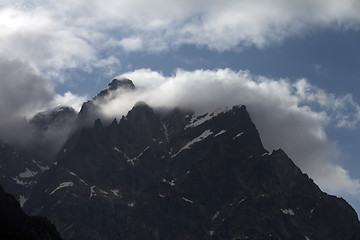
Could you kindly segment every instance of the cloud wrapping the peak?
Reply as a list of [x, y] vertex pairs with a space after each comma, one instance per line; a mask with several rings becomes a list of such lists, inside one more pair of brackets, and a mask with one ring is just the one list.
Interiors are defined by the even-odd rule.
[[[107, 100], [100, 105], [105, 116], [110, 119], [115, 117], [119, 118], [132, 108], [137, 101], [144, 101], [154, 107], [180, 107], [201, 113], [215, 110], [222, 107], [243, 104], [247, 106], [253, 120], [259, 131], [265, 147], [269, 150], [283, 148], [301, 169], [312, 177], [324, 190], [334, 194], [360, 194], [360, 183], [358, 179], [351, 178], [346, 170], [337, 163], [341, 152], [336, 143], [328, 139], [325, 130], [326, 126], [333, 125], [340, 125], [350, 119], [354, 119], [359, 113], [359, 106], [347, 95], [343, 97], [337, 97], [309, 84], [305, 79], [300, 79], [294, 82], [284, 79], [272, 79], [261, 76], [253, 75], [248, 71], [240, 71], [236, 72], [228, 69], [187, 71], [179, 69], [171, 76], [165, 76], [161, 73], [147, 69], [141, 69], [123, 74], [117, 78], [130, 78], [139, 89], [131, 93], [121, 90], [110, 95]], [[347, 105], [358, 110], [357, 112], [347, 111]]]

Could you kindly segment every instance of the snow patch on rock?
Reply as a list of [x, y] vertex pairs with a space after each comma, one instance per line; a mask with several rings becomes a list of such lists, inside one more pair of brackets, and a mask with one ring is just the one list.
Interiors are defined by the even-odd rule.
[[191, 119], [189, 124], [185, 126], [184, 130], [185, 129], [196, 127], [213, 118], [222, 113], [224, 113], [232, 109], [230, 108], [226, 107], [224, 108], [220, 108], [215, 111], [210, 113], [206, 113], [201, 115], [198, 114], [194, 114]]
[[52, 191], [49, 195], [51, 195], [57, 191], [62, 188], [68, 187], [72, 187], [74, 185], [73, 182], [64, 182], [60, 184], [59, 185], [59, 186]]
[[21, 207], [23, 207], [25, 203], [28, 199], [26, 198], [24, 197], [26, 196], [20, 195], [18, 200]]
[[27, 167], [25, 171], [18, 174], [20, 178], [30, 178], [35, 176], [39, 173], [38, 172], [32, 171], [29, 169]]
[[293, 216], [294, 215], [294, 211], [291, 209], [280, 209], [282, 212], [283, 213], [287, 215], [292, 215]]
[[203, 140], [212, 134], [214, 133], [212, 131], [208, 129], [209, 130], [206, 130], [199, 136], [189, 142], [176, 153], [171, 157], [174, 157], [184, 150], [186, 149], [190, 149], [192, 145]]
[[226, 130], [222, 130], [215, 135], [213, 136], [216, 137], [226, 132]]
[[233, 137], [233, 140], [243, 135], [245, 133], [242, 132]]

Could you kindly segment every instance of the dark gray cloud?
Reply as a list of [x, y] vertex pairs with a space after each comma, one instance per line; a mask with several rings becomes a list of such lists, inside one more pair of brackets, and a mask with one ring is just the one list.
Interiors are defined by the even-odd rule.
[[[80, 103], [84, 101], [85, 98], [74, 95], [69, 92], [63, 95], [59, 95], [54, 92], [53, 84], [41, 74], [36, 72], [29, 64], [18, 60], [10, 60], [0, 57], [0, 140], [7, 141], [22, 146], [32, 147], [38, 143], [33, 142], [38, 140], [34, 134], [34, 128], [29, 124], [28, 120], [36, 113], [42, 110], [65, 104], [72, 105], [78, 108]], [[61, 142], [64, 140], [66, 131], [63, 129], [49, 129], [44, 135], [43, 142], [49, 141], [58, 146], [60, 144], [53, 142], [57, 139]]]
[[30, 66], [23, 62], [15, 60], [7, 60], [3, 58], [0, 58], [0, 110], [1, 114], [0, 121], [0, 137], [5, 140], [12, 141], [16, 139], [22, 142], [27, 142], [29, 137], [31, 135], [27, 125], [26, 117], [33, 114], [38, 110], [44, 107], [49, 102], [53, 100], [53, 96], [52, 87], [46, 79], [40, 75], [35, 73], [33, 69]]

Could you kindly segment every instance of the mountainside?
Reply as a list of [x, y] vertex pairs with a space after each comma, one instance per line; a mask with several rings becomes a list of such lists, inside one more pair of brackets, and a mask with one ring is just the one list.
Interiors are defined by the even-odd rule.
[[[26, 213], [46, 216], [54, 223], [64, 239], [296, 239], [338, 239], [351, 240], [360, 239], [360, 224], [354, 209], [343, 200], [322, 192], [307, 175], [300, 171], [281, 149], [268, 153], [263, 147], [259, 134], [251, 120], [245, 106], [236, 106], [201, 115], [179, 109], [164, 112], [152, 108], [145, 103], [138, 103], [124, 118], [104, 125], [100, 119], [93, 122], [92, 127], [79, 127], [68, 140], [57, 156], [56, 162], [48, 171], [44, 171], [24, 206]], [[98, 116], [94, 98], [83, 105], [76, 124]], [[109, 92], [123, 85], [114, 80], [97, 98], [109, 97]], [[133, 84], [128, 81], [129, 90], [134, 89]]]
[[32, 137], [29, 146], [17, 145], [14, 143], [8, 143], [0, 140], [0, 175], [1, 173], [0, 183], [6, 191], [15, 196], [21, 206], [25, 203], [29, 194], [37, 183], [37, 181], [42, 172], [48, 170], [56, 154], [66, 141], [77, 115], [74, 109], [67, 107], [61, 106], [50, 110], [36, 114], [33, 118], [29, 120], [29, 127], [32, 131]]
[[30, 217], [25, 215], [22, 211], [18, 203], [13, 196], [5, 192], [0, 185], [0, 238], [9, 240], [11, 239], [34, 240], [59, 240], [61, 239], [54, 226], [49, 223], [45, 218], [39, 217]]
[[41, 172], [42, 172], [50, 168], [49, 167], [41, 165], [41, 162], [36, 161], [27, 154], [26, 154], [9, 144], [0, 141], [0, 175], [1, 173], [0, 183], [4, 188], [8, 192], [15, 196], [19, 202], [21, 206], [24, 204], [27, 199], [29, 194], [32, 190], [36, 184]]

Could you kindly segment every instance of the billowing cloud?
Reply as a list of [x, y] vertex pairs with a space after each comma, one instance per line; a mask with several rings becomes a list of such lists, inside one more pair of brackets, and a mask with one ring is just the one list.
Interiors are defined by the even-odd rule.
[[106, 104], [102, 103], [103, 113], [110, 118], [119, 117], [126, 114], [137, 101], [144, 101], [155, 107], [173, 107], [178, 106], [200, 112], [211, 111], [221, 107], [242, 104], [247, 106], [253, 120], [259, 131], [265, 147], [269, 150], [283, 148], [301, 169], [308, 174], [325, 190], [334, 194], [360, 194], [360, 183], [358, 179], [351, 178], [346, 170], [337, 163], [340, 157], [341, 151], [335, 142], [327, 138], [325, 127], [331, 125], [352, 124], [352, 120], [358, 117], [360, 110], [359, 105], [353, 101], [349, 95], [338, 97], [310, 84], [304, 79], [300, 79], [294, 82], [284, 79], [270, 79], [265, 77], [253, 75], [247, 71], [236, 72], [229, 69], [220, 69], [215, 71], [203, 70], [190, 71], [179, 70], [172, 76], [165, 76], [158, 72], [147, 69], [141, 69], [123, 74], [119, 78], [125, 77], [133, 80], [138, 89], [134, 92], [121, 92], [110, 96]]
[[0, 30], [1, 54], [10, 59], [20, 59], [29, 62], [39, 69], [56, 69], [73, 68], [95, 59], [95, 51], [91, 45], [81, 36], [81, 32], [77, 33], [70, 28], [57, 23], [56, 18], [48, 11], [39, 10], [27, 11], [15, 9], [0, 9]]
[[[275, 0], [271, 1], [265, 0], [254, 1], [250, 0], [199, 0], [195, 1], [185, 0], [177, 1], [157, 0], [153, 1], [139, 0], [115, 1], [117, 0], [69, 1], [38, 0], [36, 1], [1, 1], [0, 6], [0, 35], [1, 53], [12, 59], [20, 58], [30, 62], [34, 66], [45, 72], [53, 73], [62, 69], [81, 68], [86, 71], [91, 71], [103, 59], [107, 59], [112, 56], [114, 51], [121, 54], [121, 49], [127, 51], [143, 51], [156, 52], [177, 48], [185, 44], [189, 44], [220, 51], [238, 49], [254, 45], [260, 48], [272, 43], [281, 41], [289, 36], [305, 35], [308, 30], [320, 27], [326, 28], [359, 29], [360, 17], [360, 3], [356, 0], [309, 0], [297, 1]], [[107, 61], [108, 65], [115, 62]]]
[[52, 101], [47, 105], [47, 109], [48, 108], [59, 106], [71, 106], [76, 111], [80, 111], [82, 105], [87, 99], [87, 97], [85, 96], [79, 96], [68, 91], [63, 94], [65, 95], [56, 94], [54, 95]]

